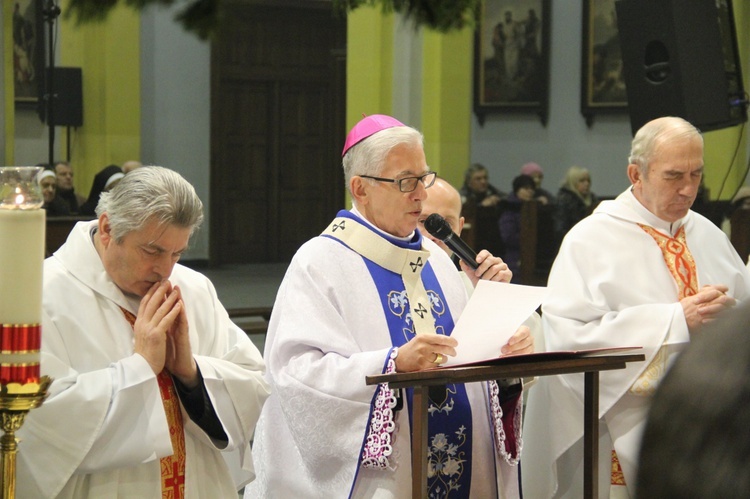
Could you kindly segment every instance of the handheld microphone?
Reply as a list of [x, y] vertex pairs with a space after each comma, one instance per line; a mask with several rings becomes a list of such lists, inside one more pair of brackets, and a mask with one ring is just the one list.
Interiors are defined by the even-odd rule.
[[453, 232], [450, 226], [444, 218], [439, 213], [433, 213], [427, 217], [424, 223], [425, 229], [433, 236], [439, 239], [447, 245], [456, 255], [473, 269], [478, 269], [478, 264], [476, 261], [476, 252], [467, 245], [457, 234]]

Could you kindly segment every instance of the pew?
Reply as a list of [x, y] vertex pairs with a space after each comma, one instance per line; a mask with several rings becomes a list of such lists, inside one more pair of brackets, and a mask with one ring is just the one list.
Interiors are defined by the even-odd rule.
[[72, 216], [55, 216], [46, 218], [46, 239], [45, 256], [51, 256], [66, 240], [73, 227], [80, 221], [90, 221], [96, 217], [71, 215]]
[[730, 218], [731, 230], [731, 242], [737, 252], [743, 261], [747, 263], [750, 252], [750, 209], [736, 209], [732, 214]]
[[513, 282], [527, 285], [542, 286], [546, 285], [551, 267], [560, 245], [560, 239], [555, 230], [554, 215], [554, 205], [545, 205], [536, 201], [523, 202], [521, 209], [521, 232], [520, 236], [521, 242], [521, 275], [513, 277]]
[[[548, 275], [553, 261], [559, 249], [560, 239], [556, 233], [554, 225], [554, 205], [544, 205], [535, 201], [522, 203], [521, 214], [521, 275], [514, 275], [512, 282], [521, 284], [542, 286], [546, 285]], [[460, 237], [475, 250], [487, 249], [496, 256], [503, 256], [503, 244], [499, 233], [498, 220], [495, 215], [485, 211], [477, 210], [476, 206], [470, 203], [464, 203], [462, 210], [462, 215], [466, 221]]]
[[473, 249], [478, 252], [483, 249], [487, 249], [492, 254], [498, 256], [502, 255], [504, 248], [498, 224], [500, 212], [500, 207], [485, 207], [477, 206], [473, 201], [468, 201], [462, 205], [461, 215], [465, 218], [464, 227], [461, 234], [461, 238]]

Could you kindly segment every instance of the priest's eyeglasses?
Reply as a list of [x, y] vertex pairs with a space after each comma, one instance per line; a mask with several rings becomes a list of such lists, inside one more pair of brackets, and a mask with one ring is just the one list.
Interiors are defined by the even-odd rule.
[[397, 183], [400, 191], [405, 193], [412, 192], [417, 188], [418, 182], [421, 181], [425, 189], [431, 187], [435, 182], [437, 176], [436, 172], [428, 172], [420, 176], [406, 177], [398, 179], [384, 178], [365, 175], [358, 175], [361, 177], [383, 182]]

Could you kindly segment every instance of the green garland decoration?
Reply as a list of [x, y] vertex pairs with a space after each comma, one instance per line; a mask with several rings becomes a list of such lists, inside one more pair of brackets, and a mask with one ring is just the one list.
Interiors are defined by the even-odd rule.
[[354, 10], [364, 5], [373, 6], [380, 4], [384, 13], [396, 12], [401, 14], [412, 21], [415, 29], [424, 26], [442, 33], [463, 29], [468, 26], [474, 27], [479, 16], [481, 0], [333, 0], [334, 10], [343, 13]]
[[[333, 11], [341, 16], [362, 6], [375, 6], [380, 3], [384, 13], [398, 12], [412, 21], [415, 29], [424, 26], [443, 33], [462, 29], [468, 26], [475, 26], [482, 0], [332, 0]], [[64, 14], [67, 18], [73, 17], [78, 24], [103, 21], [119, 2], [138, 10], [150, 5], [171, 6], [177, 4], [185, 5], [176, 15], [175, 20], [182, 25], [184, 29], [195, 34], [202, 39], [210, 38], [215, 32], [220, 20], [220, 5], [222, 0], [70, 0], [69, 7]]]
[[222, 0], [90, 0], [70, 0], [68, 10], [63, 14], [68, 18], [74, 18], [77, 24], [93, 22], [100, 22], [106, 19], [110, 12], [118, 3], [122, 3], [139, 11], [150, 5], [171, 6], [177, 4], [184, 4], [183, 8], [179, 10], [175, 17], [176, 21], [182, 25], [184, 29], [195, 34], [202, 39], [207, 39], [215, 33], [215, 29], [219, 22], [219, 7]]

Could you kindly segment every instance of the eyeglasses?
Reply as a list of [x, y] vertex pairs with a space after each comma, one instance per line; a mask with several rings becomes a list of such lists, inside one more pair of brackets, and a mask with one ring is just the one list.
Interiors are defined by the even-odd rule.
[[418, 182], [421, 181], [425, 188], [425, 189], [430, 187], [435, 183], [436, 177], [436, 172], [428, 172], [420, 176], [406, 177], [399, 179], [394, 179], [377, 177], [365, 175], [358, 175], [361, 177], [383, 182], [397, 183], [400, 191], [405, 193], [412, 192], [417, 188]]

